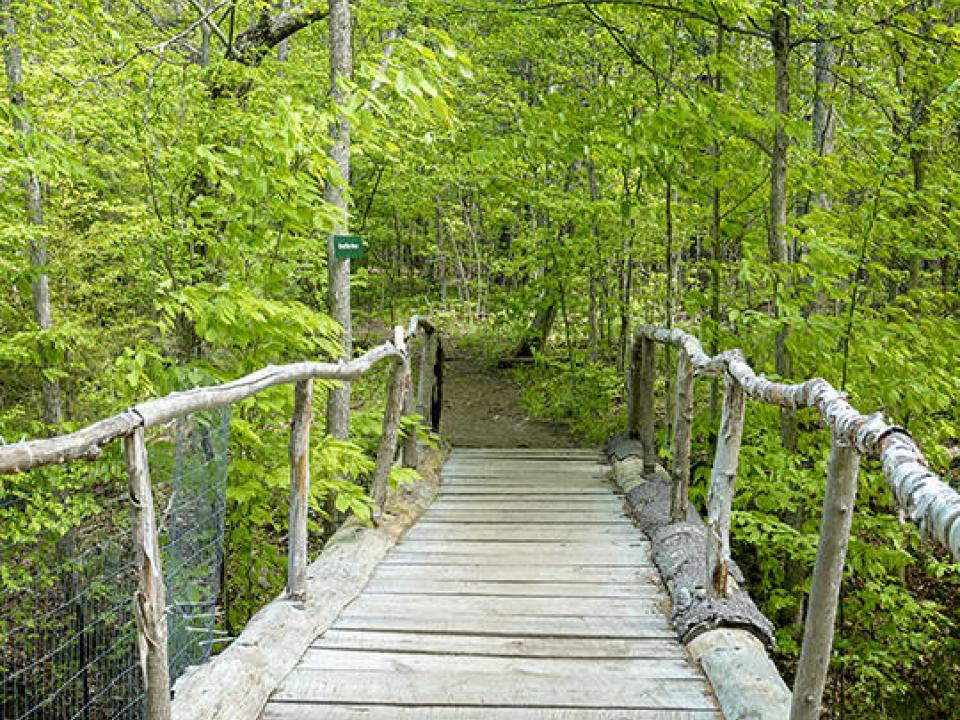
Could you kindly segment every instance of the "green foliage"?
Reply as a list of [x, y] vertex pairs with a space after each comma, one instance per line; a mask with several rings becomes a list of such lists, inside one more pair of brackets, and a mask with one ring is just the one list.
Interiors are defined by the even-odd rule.
[[600, 444], [623, 428], [626, 422], [623, 400], [623, 379], [614, 367], [599, 363], [569, 364], [553, 360], [541, 355], [532, 366], [516, 370], [517, 380], [523, 388], [522, 399], [524, 408], [533, 415], [566, 423], [589, 444]]
[[[775, 375], [777, 337], [785, 338], [793, 380], [820, 375], [848, 390], [856, 405], [909, 427], [937, 471], [957, 484], [960, 388], [954, 361], [960, 354], [959, 100], [956, 3], [857, 4], [731, 0], [704, 3], [549, 5], [512, 12], [487, 0], [454, 10], [440, 3], [403, 4], [376, 2], [355, 6], [355, 70], [345, 111], [353, 133], [350, 222], [367, 240], [369, 255], [353, 267], [354, 314], [370, 342], [410, 312], [430, 311], [440, 327], [465, 337], [458, 347], [492, 364], [514, 355], [523, 340], [534, 346], [515, 371], [528, 412], [567, 423], [586, 442], [598, 443], [624, 425], [623, 369], [631, 330], [640, 322], [679, 325], [699, 333], [710, 352], [739, 345], [756, 369]], [[335, 357], [337, 329], [326, 313], [326, 236], [339, 216], [323, 199], [325, 186], [344, 182], [327, 158], [331, 118], [326, 23], [313, 23], [290, 38], [285, 61], [272, 49], [254, 66], [231, 60], [216, 32], [204, 39], [193, 7], [121, 2], [13, 3], [11, 12], [23, 52], [25, 105], [0, 102], [0, 437], [8, 441], [51, 431], [40, 422], [44, 381], [60, 380], [69, 430], [144, 398], [237, 376], [270, 363]], [[861, 484], [828, 696], [831, 717], [956, 717], [959, 637], [957, 572], [895, 517], [883, 478], [869, 466]], [[800, 636], [793, 622], [804, 599], [817, 538], [828, 444], [816, 417], [802, 414], [797, 452], [783, 449], [776, 409], [750, 406], [734, 515], [735, 553], [759, 602], [778, 621], [781, 667], [791, 676]], [[231, 434], [226, 618], [233, 631], [282, 585], [290, 393], [280, 388], [234, 408]], [[365, 486], [381, 429], [383, 372], [356, 387], [351, 444], [326, 439], [318, 416], [312, 443], [311, 528], [319, 534], [332, 491], [341, 510], [369, 519]], [[88, 510], [58, 505], [54, 481], [34, 499], [16, 477], [0, 481], [0, 493], [18, 499], [0, 533], [57, 532]], [[787, 133], [786, 236], [797, 257], [787, 265], [770, 262], [771, 151], [778, 126]], [[691, 498], [705, 498], [717, 419], [706, 382], [700, 382]], [[769, 22], [779, 7], [790, 14], [788, 110], [775, 113]], [[37, 329], [31, 287], [45, 273], [52, 291], [53, 328]], [[810, 117], [821, 100], [838, 120], [832, 148], [822, 156]], [[815, 46], [830, 37], [836, 60], [827, 84], [814, 83]], [[44, 200], [42, 226], [26, 212], [23, 179], [38, 175]], [[240, 0], [216, 20], [226, 32], [267, 6]], [[28, 244], [45, 241], [50, 254], [45, 268], [30, 262]], [[662, 363], [660, 397], [673, 387], [672, 367]], [[546, 328], [530, 328], [535, 315], [550, 318]], [[38, 525], [16, 522], [29, 507]]]

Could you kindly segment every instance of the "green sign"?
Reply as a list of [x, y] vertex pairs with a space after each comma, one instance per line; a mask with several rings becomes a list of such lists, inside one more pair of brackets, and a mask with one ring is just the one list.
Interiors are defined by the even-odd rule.
[[334, 243], [335, 257], [339, 259], [359, 259], [363, 257], [364, 250], [363, 237], [359, 235], [334, 235]]

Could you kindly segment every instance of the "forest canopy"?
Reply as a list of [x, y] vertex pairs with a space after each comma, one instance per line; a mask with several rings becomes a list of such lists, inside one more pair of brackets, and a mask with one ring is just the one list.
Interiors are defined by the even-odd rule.
[[[116, 0], [0, 0], [0, 33], [7, 79], [0, 114], [0, 434], [6, 442], [72, 430], [147, 397], [236, 377], [273, 362], [343, 357], [380, 341], [383, 326], [429, 310], [470, 350], [502, 364], [523, 381], [528, 412], [567, 422], [585, 443], [597, 444], [625, 426], [624, 370], [632, 331], [640, 322], [680, 327], [699, 335], [709, 353], [738, 346], [770, 378], [825, 377], [864, 411], [880, 410], [919, 441], [934, 469], [957, 488], [960, 459], [960, 8], [958, 0], [681, 0], [585, 2], [538, 0], [330, 0]], [[911, 527], [900, 523], [878, 468], [867, 465], [861, 480], [827, 701], [833, 717], [960, 718], [960, 574]], [[734, 551], [762, 608], [778, 625], [778, 660], [788, 680], [794, 669], [817, 536], [828, 444], [815, 416], [750, 406], [738, 484]], [[224, 622], [238, 626], [282, 583], [282, 557], [256, 549], [276, 543], [291, 399], [277, 393], [243, 405], [232, 415], [228, 515], [252, 520], [228, 527], [229, 589], [239, 598]], [[318, 519], [334, 512], [323, 500], [337, 490], [341, 511], [368, 511], [361, 479], [371, 466], [383, 394], [360, 384], [351, 395], [332, 390], [327, 425], [317, 420], [315, 504]], [[704, 497], [718, 416], [718, 390], [705, 382], [695, 429], [694, 493]], [[334, 259], [329, 237], [346, 231], [363, 235], [367, 254], [351, 263]]]

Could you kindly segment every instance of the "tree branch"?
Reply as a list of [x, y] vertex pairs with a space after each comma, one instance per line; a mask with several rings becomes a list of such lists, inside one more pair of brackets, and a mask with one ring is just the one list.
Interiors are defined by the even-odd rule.
[[254, 65], [259, 64], [268, 51], [297, 32], [327, 17], [329, 12], [326, 7], [309, 9], [302, 6], [298, 6], [274, 15], [263, 13], [254, 26], [238, 35], [228, 53], [229, 58], [245, 64]]

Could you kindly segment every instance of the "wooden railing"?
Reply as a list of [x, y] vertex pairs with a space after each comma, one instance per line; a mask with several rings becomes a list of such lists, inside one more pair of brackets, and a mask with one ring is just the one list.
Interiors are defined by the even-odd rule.
[[791, 720], [818, 719], [832, 647], [834, 622], [855, 501], [860, 455], [881, 459], [888, 486], [901, 509], [929, 537], [948, 548], [956, 560], [960, 561], [960, 495], [929, 469], [924, 456], [905, 429], [887, 424], [880, 412], [865, 417], [846, 401], [845, 396], [823, 379], [815, 378], [799, 384], [774, 383], [755, 373], [737, 349], [709, 357], [695, 337], [681, 330], [642, 326], [636, 331], [629, 374], [629, 433], [642, 443], [644, 472], [654, 472], [657, 460], [654, 402], [656, 344], [674, 346], [678, 351], [670, 474], [672, 479], [671, 515], [674, 523], [686, 518], [691, 430], [694, 413], [694, 383], [696, 376], [722, 376], [724, 384], [723, 406], [707, 501], [707, 534], [705, 586], [710, 597], [726, 597], [730, 591], [728, 582], [730, 518], [743, 430], [746, 397], [789, 408], [817, 408], [832, 437], [819, 541], [808, 606], [801, 655], [794, 685]]
[[[144, 679], [145, 713], [148, 720], [169, 720], [171, 712], [165, 592], [159, 538], [147, 455], [146, 430], [201, 411], [228, 406], [278, 385], [295, 384], [294, 405], [289, 446], [290, 488], [286, 596], [292, 600], [302, 599], [306, 589], [308, 504], [309, 500], [309, 445], [314, 379], [357, 381], [376, 364], [387, 359], [395, 362], [388, 385], [387, 404], [370, 492], [377, 517], [386, 496], [390, 470], [396, 454], [401, 416], [416, 410], [438, 428], [442, 354], [439, 335], [428, 320], [414, 316], [406, 328], [396, 326], [393, 338], [352, 361], [333, 363], [304, 362], [266, 368], [224, 384], [179, 392], [140, 404], [76, 432], [52, 438], [27, 441], [0, 447], [0, 475], [23, 472], [39, 467], [97, 458], [108, 443], [122, 439], [134, 519], [133, 523], [138, 587], [135, 599], [140, 661]], [[417, 392], [413, 391], [409, 345], [416, 336], [423, 335]], [[417, 464], [416, 433], [410, 433], [403, 447], [403, 463], [409, 467]]]

